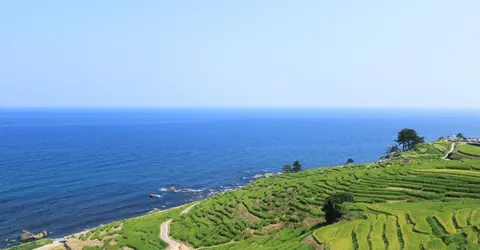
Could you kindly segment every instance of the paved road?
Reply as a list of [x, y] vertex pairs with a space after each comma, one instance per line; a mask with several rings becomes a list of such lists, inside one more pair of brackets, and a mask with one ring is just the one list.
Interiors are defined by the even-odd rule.
[[[169, 237], [169, 233], [170, 225], [172, 221], [172, 219], [161, 224], [160, 229], [160, 239], [164, 241], [170, 245], [167, 249], [168, 250], [182, 250], [193, 249], [181, 243], [176, 241]], [[189, 212], [194, 206], [198, 204], [199, 203], [195, 203], [185, 209], [181, 212], [181, 214], [185, 214]]]
[[182, 247], [182, 244], [174, 240], [169, 237], [169, 230], [172, 219], [161, 224], [160, 233], [160, 238], [164, 241], [169, 244], [169, 247], [167, 249], [175, 250], [180, 249], [184, 249], [180, 247]]

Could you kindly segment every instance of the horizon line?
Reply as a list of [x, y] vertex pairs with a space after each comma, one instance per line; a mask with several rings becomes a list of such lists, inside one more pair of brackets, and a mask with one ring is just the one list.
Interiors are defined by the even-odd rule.
[[203, 110], [421, 110], [444, 111], [448, 110], [451, 111], [473, 111], [480, 110], [480, 107], [401, 107], [397, 106], [385, 107], [357, 106], [356, 107], [350, 106], [289, 106], [214, 106], [0, 106], [0, 110], [41, 110], [39, 109], [48, 110], [125, 110], [151, 110], [155, 109], [160, 110], [174, 109], [181, 110], [192, 109]]

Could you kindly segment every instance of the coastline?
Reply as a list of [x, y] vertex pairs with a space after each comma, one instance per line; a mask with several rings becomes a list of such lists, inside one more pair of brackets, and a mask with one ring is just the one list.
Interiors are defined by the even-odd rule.
[[[122, 225], [126, 220], [131, 219], [140, 218], [170, 211], [196, 205], [212, 197], [212, 196], [199, 199], [199, 200], [186, 203], [177, 206], [162, 210], [158, 209], [154, 209], [150, 211], [145, 214], [138, 216], [131, 217], [113, 221], [74, 233], [65, 236], [61, 238], [57, 238], [53, 239], [53, 243], [35, 249], [47, 250], [57, 245], [63, 243], [67, 246], [64, 241], [71, 240], [75, 241], [82, 237], [82, 234], [86, 234], [100, 227], [113, 223], [118, 222], [122, 222]], [[327, 166], [314, 168], [305, 170], [309, 172], [312, 170], [314, 171], [310, 173], [316, 173], [318, 169], [327, 168], [352, 168], [347, 163], [346, 165], [334, 166]], [[366, 169], [370, 168], [371, 165], [376, 163], [371, 162], [366, 162], [364, 163], [357, 163], [356, 165], [364, 167]], [[446, 148], [445, 146], [445, 151], [449, 150], [447, 154], [451, 152], [455, 145], [455, 143], [450, 144]], [[254, 176], [261, 175], [266, 179], [271, 178], [268, 172], [264, 174], [258, 174]], [[218, 194], [237, 190], [240, 188], [236, 188], [231, 190], [225, 190], [216, 194]], [[249, 184], [256, 183], [254, 182], [262, 177], [257, 178], [253, 177], [252, 180]], [[381, 162], [376, 162], [380, 164], [393, 159], [387, 159]], [[448, 160], [443, 157], [443, 153], [441, 157], [444, 160]], [[278, 175], [272, 178], [279, 177]]]
[[87, 233], [100, 227], [108, 224], [125, 220], [130, 219], [140, 218], [151, 215], [151, 214], [167, 212], [171, 210], [178, 209], [191, 204], [200, 202], [205, 199], [195, 201], [181, 205], [162, 210], [158, 209], [154, 209], [150, 211], [143, 215], [131, 217], [124, 218], [120, 220], [113, 221], [103, 224], [98, 225], [98, 226], [87, 229], [85, 229], [82, 231], [71, 234], [65, 236], [60, 238], [52, 239], [53, 240], [64, 240], [68, 238], [69, 237], [77, 237], [82, 234]]
[[[211, 197], [222, 193], [234, 191], [244, 187], [245, 186], [251, 184], [260, 179], [269, 178], [274, 176], [278, 176], [282, 174], [282, 172], [274, 173], [263, 171], [250, 177], [249, 181], [243, 185], [236, 186], [235, 188], [228, 187], [222, 191], [215, 191], [210, 193], [211, 195], [198, 200], [193, 201], [169, 208], [163, 210], [159, 209], [154, 209], [142, 215], [132, 217], [128, 217], [118, 220], [114, 220], [107, 223], [103, 223], [97, 226], [85, 229], [81, 231], [69, 234], [62, 237], [52, 238], [45, 237], [44, 239], [50, 239], [54, 242], [34, 249], [37, 250], [46, 250], [53, 249], [58, 246], [64, 245], [68, 239], [72, 239], [79, 238], [81, 235], [86, 234], [98, 228], [106, 225], [112, 223], [119, 222], [125, 220], [145, 217], [154, 214], [167, 212], [173, 210], [198, 204], [207, 199]], [[171, 192], [182, 191], [180, 189], [173, 191], [168, 191]], [[247, 180], [246, 178], [242, 180]]]
[[[234, 186], [232, 189], [232, 186], [225, 188], [221, 191], [211, 191], [210, 189], [209, 195], [201, 199], [187, 202], [180, 205], [165, 209], [153, 209], [144, 214], [138, 216], [128, 217], [123, 218], [118, 220], [113, 220], [109, 222], [100, 224], [99, 225], [76, 232], [62, 236], [54, 238], [45, 237], [44, 239], [50, 239], [54, 242], [34, 249], [37, 250], [48, 250], [56, 246], [64, 245], [68, 239], [72, 239], [79, 238], [82, 234], [86, 234], [101, 227], [112, 223], [119, 222], [126, 220], [140, 218], [148, 216], [153, 214], [162, 213], [188, 206], [194, 204], [198, 204], [205, 200], [217, 195], [228, 192], [234, 191], [240, 189], [257, 181], [263, 179], [280, 176], [284, 173], [280, 171], [276, 173], [270, 172], [265, 171], [267, 170], [263, 170], [248, 178], [246, 177], [242, 177], [242, 180], [248, 180], [244, 185]], [[164, 187], [159, 191], [166, 192], [170, 192], [174, 193], [183, 192], [182, 189], [176, 189], [172, 191], [167, 191]], [[342, 167], [340, 166], [321, 166], [308, 169], [307, 170], [330, 167]], [[11, 246], [5, 250], [7, 250], [12, 247], [21, 245], [23, 244]], [[361, 164], [367, 164], [372, 162], [367, 162], [365, 163], [358, 163]]]
[[[224, 190], [219, 192], [214, 192], [209, 196], [199, 200], [193, 201], [180, 205], [166, 209], [162, 210], [158, 209], [154, 209], [150, 211], [145, 214], [137, 216], [124, 218], [119, 220], [116, 220], [77, 232], [70, 234], [60, 238], [54, 238], [52, 243], [43, 246], [34, 250], [53, 250], [55, 246], [64, 245], [67, 240], [72, 239], [77, 239], [81, 236], [108, 224], [122, 221], [131, 219], [140, 218], [155, 214], [162, 213], [177, 209], [186, 208], [188, 209], [200, 203], [205, 200], [222, 193], [231, 192], [237, 190], [246, 186], [252, 184], [261, 179], [265, 179], [279, 176], [283, 174], [283, 172], [279, 172], [274, 174], [263, 171], [263, 173], [258, 173], [251, 177], [249, 182], [244, 185], [235, 187], [236, 188]], [[312, 170], [322, 168], [326, 168], [330, 167], [334, 168], [341, 167], [345, 167], [342, 165], [338, 166], [323, 166], [307, 169], [305, 170]], [[374, 162], [366, 162], [364, 163], [356, 163], [359, 164], [374, 164]]]
[[[183, 188], [168, 190], [168, 188], [160, 188], [159, 191], [161, 192], [176, 193], [197, 193], [206, 192], [206, 194], [202, 199], [186, 201], [187, 203], [164, 209], [155, 208], [143, 214], [137, 216], [127, 217], [129, 216], [120, 219], [114, 220], [104, 223], [88, 228], [68, 234], [58, 236], [54, 238], [49, 238], [48, 236], [42, 239], [50, 239], [54, 242], [34, 249], [44, 250], [49, 249], [52, 247], [63, 244], [66, 240], [74, 238], [78, 238], [80, 235], [88, 233], [100, 227], [107, 225], [111, 223], [119, 222], [125, 220], [145, 217], [153, 214], [166, 212], [188, 206], [192, 204], [199, 203], [205, 200], [222, 193], [233, 191], [237, 190], [260, 179], [267, 178], [278, 175], [280, 174], [276, 174], [268, 172], [265, 170], [261, 170], [256, 174], [252, 176], [248, 177], [242, 177], [241, 181], [244, 181], [245, 183], [234, 185], [221, 185], [220, 190], [210, 189], [195, 190]], [[23, 243], [12, 245], [4, 249], [7, 250], [13, 247], [22, 245]], [[163, 197], [161, 194], [159, 198]]]
[[[193, 205], [196, 205], [200, 203], [205, 200], [222, 193], [234, 191], [244, 187], [257, 181], [257, 180], [269, 178], [282, 175], [284, 172], [273, 173], [262, 171], [249, 178], [248, 182], [243, 185], [236, 186], [235, 188], [227, 188], [222, 191], [215, 191], [210, 193], [211, 195], [198, 200], [193, 201], [169, 208], [163, 210], [159, 209], [154, 209], [142, 215], [124, 218], [119, 220], [114, 220], [107, 223], [103, 223], [94, 227], [88, 228], [74, 233], [68, 234], [62, 237], [52, 238], [47, 237], [43, 239], [50, 239], [54, 242], [34, 249], [37, 250], [45, 250], [56, 249], [53, 247], [64, 245], [67, 240], [71, 239], [75, 239], [81, 237], [81, 235], [86, 234], [103, 226], [113, 223], [131, 219], [140, 218], [159, 213], [163, 213], [168, 212], [172, 210], [179, 209]], [[327, 166], [320, 167], [310, 168], [312, 169], [323, 168]], [[181, 189], [176, 190], [181, 192]], [[174, 191], [167, 191], [170, 192], [176, 192]], [[11, 248], [7, 248], [7, 250]]]
[[[90, 228], [64, 236], [59, 238], [55, 238], [51, 239], [53, 242], [49, 244], [36, 248], [34, 249], [37, 250], [46, 250], [57, 247], [58, 246], [64, 245], [67, 240], [77, 238], [84, 234], [88, 233], [98, 228], [108, 224], [117, 222], [130, 219], [140, 218], [154, 214], [167, 212], [173, 210], [178, 209], [196, 204], [200, 202], [205, 199], [200, 200], [191, 202], [181, 205], [162, 210], [158, 209], [155, 209], [150, 211], [143, 215], [132, 217], [125, 218], [120, 220], [113, 221]], [[50, 239], [47, 237], [43, 239]], [[7, 248], [6, 250], [7, 250], [11, 248]]]
[[[184, 204], [191, 201], [204, 199], [211, 189], [221, 192], [223, 188], [232, 188], [238, 181], [242, 186], [256, 173], [279, 171], [283, 164], [299, 158], [306, 167], [312, 167], [344, 164], [348, 157], [358, 162], [370, 162], [376, 160], [386, 145], [391, 145], [391, 132], [388, 128], [399, 122], [397, 115], [389, 119], [373, 116], [369, 118], [335, 117], [321, 113], [307, 120], [281, 113], [281, 123], [268, 112], [259, 114], [260, 119], [255, 121], [234, 115], [212, 117], [219, 123], [205, 123], [204, 119], [193, 119], [181, 126], [166, 122], [189, 117], [179, 114], [158, 112], [156, 123], [152, 124], [152, 116], [135, 113], [129, 118], [115, 114], [89, 112], [59, 116], [34, 112], [35, 116], [15, 113], [6, 116], [4, 133], [10, 134], [4, 144], [11, 154], [6, 154], [4, 165], [9, 166], [4, 173], [6, 184], [3, 188], [6, 203], [2, 208], [0, 223], [1, 249], [13, 245], [5, 239], [17, 239], [19, 232], [24, 229], [36, 232], [43, 230], [52, 232], [51, 238], [58, 238], [109, 222], [142, 215], [156, 208], [163, 209]], [[429, 141], [449, 133], [449, 118], [439, 119], [401, 119], [419, 128]], [[480, 134], [470, 118], [455, 119], [459, 129], [466, 135]], [[201, 190], [204, 192], [159, 193], [161, 188], [171, 186]], [[93, 129], [94, 137], [84, 137], [85, 128]], [[163, 195], [161, 199], [146, 199], [149, 193]], [[319, 123], [331, 132], [326, 134], [316, 129]], [[35, 143], [37, 139], [45, 140], [44, 144]], [[64, 140], [67, 133], [72, 140]], [[28, 177], [28, 181], [15, 181]], [[63, 171], [73, 171], [68, 176]], [[270, 128], [267, 132], [258, 128]], [[107, 174], [113, 178], [104, 178]], [[231, 118], [237, 119], [233, 124]], [[29, 173], [27, 177], [21, 173]], [[40, 120], [34, 117], [44, 117]]]

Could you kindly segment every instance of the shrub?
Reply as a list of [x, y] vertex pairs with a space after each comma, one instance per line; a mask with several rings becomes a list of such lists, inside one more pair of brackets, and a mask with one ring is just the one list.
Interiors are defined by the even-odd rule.
[[344, 214], [344, 212], [341, 206], [342, 203], [347, 202], [353, 202], [354, 198], [353, 194], [343, 192], [345, 193], [337, 193], [329, 196], [325, 201], [322, 210], [325, 214], [325, 219], [327, 223], [328, 224], [332, 224], [336, 222], [342, 218]]

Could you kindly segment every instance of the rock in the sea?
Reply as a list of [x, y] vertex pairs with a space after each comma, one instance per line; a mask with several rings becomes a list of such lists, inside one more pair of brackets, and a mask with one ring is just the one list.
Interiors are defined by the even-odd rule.
[[172, 187], [167, 188], [167, 190], [172, 192], [176, 191], [176, 188], [174, 186], [170, 186]]
[[265, 176], [262, 174], [256, 174], [253, 178], [255, 179], [262, 178]]
[[265, 173], [264, 176], [265, 178], [270, 177], [276, 175], [273, 173]]
[[20, 241], [25, 242], [25, 241], [34, 240], [34, 234], [26, 230], [22, 230], [22, 232], [20, 234]]
[[45, 237], [49, 234], [47, 231], [42, 231], [42, 232], [38, 234], [34, 234], [26, 230], [22, 230], [21, 234], [20, 235], [20, 241], [22, 242], [26, 242], [41, 239]]

